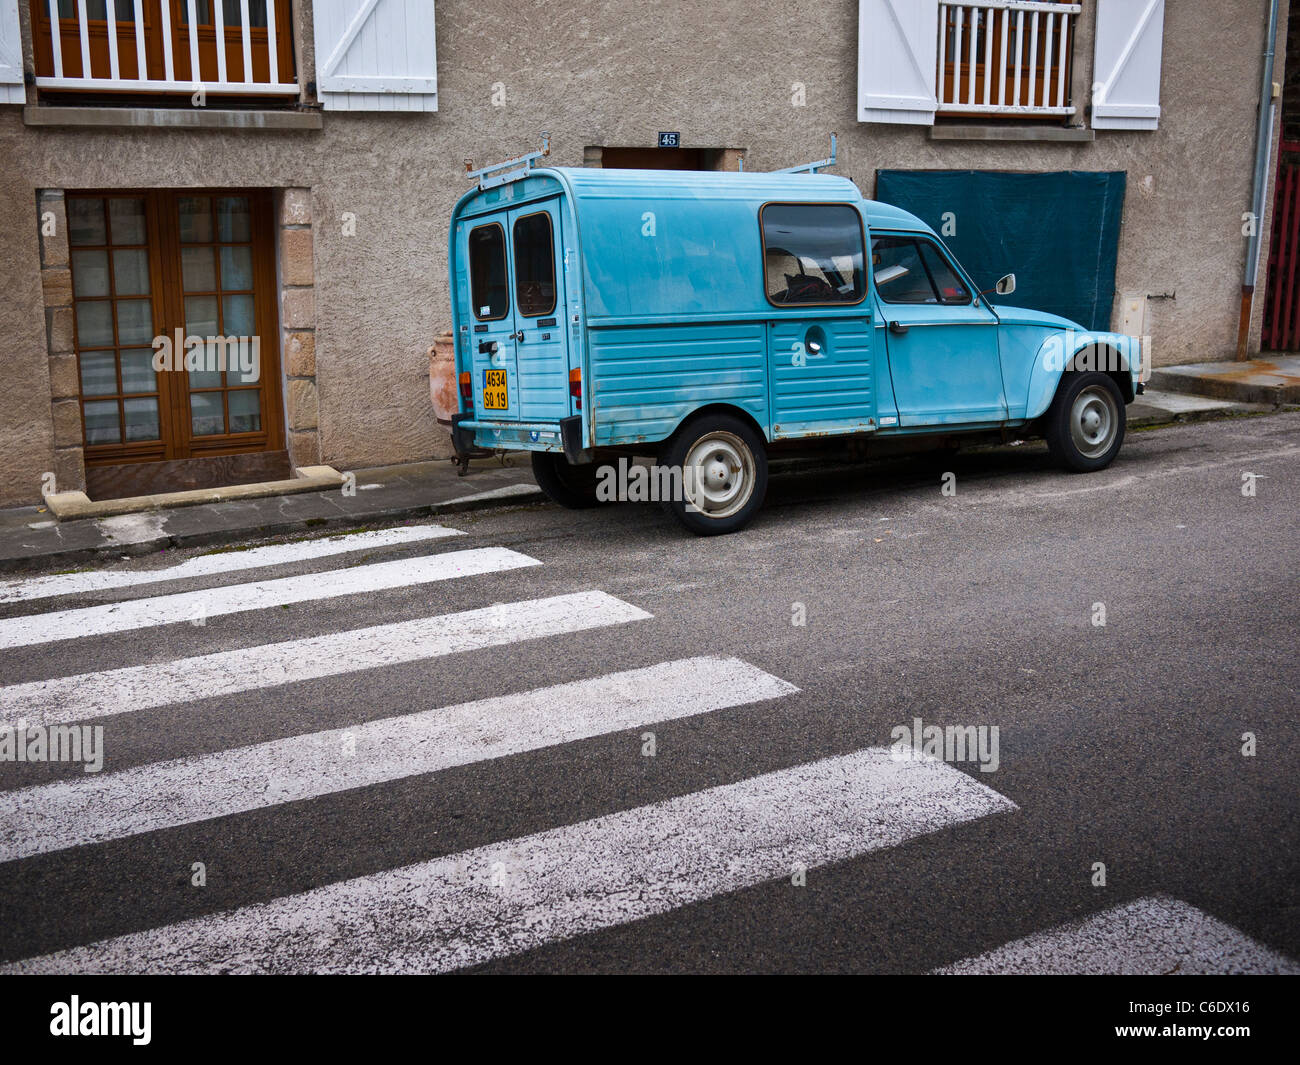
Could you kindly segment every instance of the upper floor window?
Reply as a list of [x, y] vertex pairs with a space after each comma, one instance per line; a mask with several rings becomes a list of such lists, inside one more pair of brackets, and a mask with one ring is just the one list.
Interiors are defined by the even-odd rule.
[[1075, 113], [1070, 103], [1070, 83], [1075, 19], [1082, 5], [1056, 0], [1042, 2], [1004, 1], [973, 4], [940, 4], [937, 76], [937, 106], [939, 115], [997, 114], [1018, 117], [1058, 117]]
[[773, 304], [829, 305], [858, 303], [865, 297], [864, 256], [864, 235], [860, 216], [853, 207], [843, 204], [767, 204], [761, 210], [761, 225], [764, 253], [766, 295]]
[[[221, 27], [217, 28], [218, 0], [139, 0], [139, 19], [135, 0], [30, 0], [37, 88], [46, 93], [130, 92], [167, 96], [172, 93], [187, 104], [198, 87], [208, 94], [239, 97], [278, 97], [288, 104], [299, 96], [292, 45], [293, 29], [291, 0], [227, 0], [219, 6]], [[195, 11], [194, 27], [190, 18], [191, 5]]]

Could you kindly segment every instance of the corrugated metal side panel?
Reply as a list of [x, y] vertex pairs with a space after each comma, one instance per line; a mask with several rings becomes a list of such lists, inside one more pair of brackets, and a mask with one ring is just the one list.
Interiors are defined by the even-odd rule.
[[842, 433], [872, 429], [875, 410], [872, 357], [872, 322], [864, 316], [850, 319], [818, 319], [815, 326], [823, 332], [825, 352], [819, 358], [806, 352], [803, 341], [810, 328], [808, 320], [789, 320], [772, 323], [772, 418], [774, 438], [789, 438], [816, 432]]
[[592, 415], [595, 421], [595, 439], [598, 446], [664, 440], [690, 412], [713, 402], [733, 404], [749, 412], [761, 426], [768, 426], [765, 369], [765, 327], [759, 322], [712, 325], [678, 325], [593, 328], [589, 331]]

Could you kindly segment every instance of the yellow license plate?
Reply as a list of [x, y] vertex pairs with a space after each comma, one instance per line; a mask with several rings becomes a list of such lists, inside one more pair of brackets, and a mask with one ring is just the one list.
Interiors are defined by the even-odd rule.
[[507, 371], [503, 369], [488, 369], [484, 371], [483, 404], [484, 410], [508, 410]]

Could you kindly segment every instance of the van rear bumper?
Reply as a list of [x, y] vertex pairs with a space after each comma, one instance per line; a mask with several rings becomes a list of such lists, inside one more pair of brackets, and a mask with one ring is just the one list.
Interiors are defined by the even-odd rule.
[[582, 445], [581, 416], [575, 415], [552, 422], [495, 421], [477, 418], [467, 412], [452, 416], [452, 434], [453, 446], [458, 453], [465, 454], [476, 447], [492, 449], [518, 450], [563, 451], [570, 463], [579, 464], [591, 461], [591, 454]]

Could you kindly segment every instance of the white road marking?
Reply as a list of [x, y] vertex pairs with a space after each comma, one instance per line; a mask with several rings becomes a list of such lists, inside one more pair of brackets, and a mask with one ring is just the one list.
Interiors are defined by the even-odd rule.
[[1008, 943], [994, 950], [936, 970], [939, 974], [1183, 974], [1300, 974], [1300, 965], [1260, 944], [1233, 927], [1180, 900], [1162, 896], [1151, 896], [1106, 910], [1080, 922], [1073, 922]]
[[461, 531], [435, 525], [424, 525], [362, 532], [301, 542], [277, 544], [233, 552], [221, 552], [198, 556], [164, 569], [144, 570], [102, 570], [44, 576], [0, 583], [0, 602], [13, 602], [84, 593], [220, 574], [311, 560], [356, 551], [367, 550], [462, 535]]
[[424, 660], [458, 652], [651, 618], [652, 614], [597, 590], [539, 599], [497, 604], [484, 608], [215, 653], [168, 662], [63, 677], [0, 688], [0, 721], [38, 726], [89, 720], [95, 718], [403, 663]]
[[792, 875], [796, 868], [839, 862], [959, 823], [1016, 808], [1014, 803], [962, 772], [935, 761], [893, 761], [887, 748], [871, 748], [389, 871], [324, 886], [311, 891], [5, 965], [0, 972], [422, 972], [451, 970], [657, 914], [712, 897]]
[[360, 594], [543, 564], [538, 560], [502, 547], [487, 547], [398, 560], [324, 572], [214, 588], [0, 620], [0, 649], [99, 635], [265, 609], [278, 606]]
[[534, 485], [516, 484], [505, 486], [451, 499], [445, 502], [444, 506], [476, 501], [525, 496], [537, 495], [540, 490]]
[[0, 862], [293, 802], [527, 751], [785, 696], [799, 689], [736, 658], [699, 657], [391, 718], [214, 753], [0, 792]]

